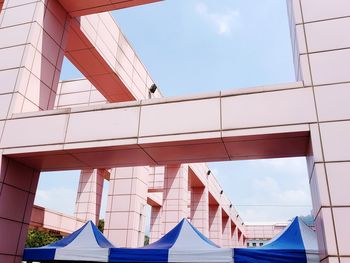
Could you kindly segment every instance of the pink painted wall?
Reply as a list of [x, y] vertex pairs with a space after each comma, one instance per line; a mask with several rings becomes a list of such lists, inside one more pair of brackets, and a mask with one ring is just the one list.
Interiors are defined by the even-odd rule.
[[[58, 110], [29, 114], [23, 112], [46, 110], [53, 108], [57, 90], [58, 79], [69, 33], [84, 34], [88, 44], [94, 44], [89, 55], [80, 57], [85, 67], [91, 66], [82, 59], [94, 56], [102, 59], [102, 64], [109, 67], [108, 56], [98, 44], [90, 41], [87, 28], [73, 20], [74, 29], [66, 27], [71, 20], [66, 11], [57, 1], [47, 2], [26, 0], [22, 1], [5, 0], [0, 17], [0, 33], [1, 37], [0, 50], [0, 106], [1, 153], [0, 182], [0, 231], [11, 238], [0, 243], [0, 262], [20, 262], [40, 170], [69, 169], [99, 167], [150, 165], [166, 165], [165, 176], [165, 195], [162, 209], [167, 212], [162, 234], [181, 217], [190, 216], [188, 201], [191, 197], [188, 191], [188, 170], [174, 163], [221, 160], [295, 156], [307, 155], [315, 221], [322, 262], [348, 262], [350, 235], [347, 225], [350, 217], [350, 206], [347, 184], [347, 173], [350, 161], [350, 114], [348, 102], [350, 95], [348, 87], [349, 80], [350, 42], [346, 34], [350, 2], [343, 0], [289, 0], [288, 4], [297, 83], [223, 92], [200, 96], [144, 101], [141, 106], [138, 102], [85, 108], [78, 110]], [[222, 209], [226, 210], [228, 199], [221, 202], [209, 202], [209, 236], [221, 243], [222, 225]], [[96, 88], [111, 100], [118, 99], [113, 90], [103, 90], [104, 84], [118, 79], [98, 79], [94, 73]], [[218, 185], [212, 177], [208, 177], [208, 190], [214, 200], [219, 200]], [[245, 245], [244, 230], [241, 226], [241, 218], [237, 220], [238, 246]], [[119, 120], [127, 120], [128, 124], [121, 130], [116, 129], [116, 123], [109, 120], [111, 116]], [[127, 222], [127, 232], [134, 233], [134, 224]], [[142, 207], [138, 210], [127, 210], [128, 214], [142, 214]], [[124, 212], [111, 207], [110, 216]], [[175, 178], [181, 178], [173, 188], [168, 186]], [[70, 53], [76, 53], [74, 42], [69, 46]], [[245, 112], [233, 119], [230, 112]], [[82, 134], [80, 130], [91, 131], [91, 124], [96, 128], [91, 132]], [[157, 119], [152, 118], [155, 112], [163, 112]], [[130, 241], [138, 239], [135, 234], [130, 234]], [[120, 225], [111, 226], [110, 230], [119, 230]], [[128, 96], [128, 85], [124, 84], [124, 92]], [[206, 117], [206, 122], [200, 122], [203, 113]], [[97, 123], [90, 123], [92, 115]], [[125, 51], [126, 57], [134, 52]], [[195, 175], [205, 176], [205, 171]], [[131, 72], [138, 67], [134, 63]], [[139, 80], [131, 79], [131, 85]], [[148, 173], [144, 182], [148, 184]], [[147, 84], [147, 76], [142, 83]], [[228, 215], [236, 215], [235, 210]]]
[[112, 170], [110, 177], [108, 197], [106, 212], [104, 233], [106, 237], [114, 243], [121, 247], [139, 247], [144, 245], [146, 208], [147, 200], [147, 186], [148, 174], [149, 172], [147, 167], [127, 167], [125, 168], [116, 168]]
[[109, 178], [109, 172], [103, 169], [91, 169], [89, 170], [83, 170], [80, 175], [77, 197], [76, 202], [75, 215], [76, 217], [86, 221], [91, 220], [97, 225], [99, 221], [102, 196], [103, 188], [103, 182], [106, 176], [105, 173], [108, 173]]
[[313, 215], [315, 219], [320, 251], [321, 262], [348, 262], [348, 256], [350, 252], [350, 233], [347, 224], [350, 219], [350, 202], [348, 188], [348, 175], [350, 159], [349, 151], [350, 143], [348, 133], [350, 129], [350, 115], [348, 99], [350, 95], [349, 83], [350, 77], [348, 70], [350, 63], [350, 40], [345, 33], [349, 24], [349, 18], [350, 2], [341, 0], [335, 1], [328, 0], [322, 1], [312, 0], [288, 1], [292, 44], [294, 52], [294, 61], [297, 78], [303, 81], [305, 88], [311, 88], [314, 98], [313, 105], [317, 111], [317, 120], [310, 124], [310, 131], [311, 141], [309, 149], [308, 166], [311, 192], [313, 203]]
[[288, 223], [282, 223], [278, 224], [258, 224], [254, 225], [248, 224], [245, 225], [246, 235], [247, 239], [263, 239], [267, 240], [272, 238], [278, 234], [283, 230], [284, 230]]
[[86, 220], [81, 219], [76, 217], [69, 216], [59, 212], [53, 210], [38, 206], [34, 205], [32, 211], [30, 221], [30, 227], [45, 230], [51, 230], [58, 231], [61, 235], [65, 236], [73, 232], [85, 224]]

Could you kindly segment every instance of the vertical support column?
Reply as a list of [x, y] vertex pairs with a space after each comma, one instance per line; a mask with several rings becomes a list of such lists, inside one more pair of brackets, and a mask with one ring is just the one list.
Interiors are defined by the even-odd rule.
[[[66, 36], [65, 29], [69, 22], [69, 18], [66, 12], [57, 1], [43, 1], [25, 0], [21, 1], [7, 0], [3, 2], [0, 14], [0, 65], [0, 120], [9, 117], [12, 113], [52, 109], [54, 104], [58, 82], [64, 54]], [[3, 237], [0, 241], [0, 262], [21, 262], [22, 255], [39, 176], [39, 172], [0, 155], [0, 232]]]
[[247, 247], [247, 239], [244, 235], [243, 238], [243, 247]]
[[3, 41], [0, 44], [0, 83], [2, 83], [0, 90], [0, 104], [5, 106], [0, 109], [0, 119], [4, 118], [15, 112], [22, 112], [44, 110], [53, 108], [63, 59], [66, 39], [67, 35], [65, 30], [70, 20], [66, 12], [57, 1], [43, 1], [25, 0], [20, 2], [13, 0], [6, 0], [3, 5], [3, 9], [0, 16], [0, 37]]
[[107, 171], [103, 169], [92, 169], [90, 170], [82, 170], [80, 176], [78, 191], [77, 196], [75, 209], [75, 213], [76, 217], [80, 218], [86, 221], [91, 219], [97, 225], [100, 217], [100, 211], [102, 195], [104, 178]]
[[164, 186], [163, 198], [162, 215], [162, 231], [161, 235], [163, 235], [173, 228], [180, 221], [184, 218], [188, 218], [190, 213], [189, 212], [188, 176], [188, 165], [182, 165], [169, 165], [165, 167]]
[[0, 262], [11, 262], [18, 263], [22, 262], [22, 256], [30, 220], [31, 213], [39, 177], [39, 172], [7, 158], [0, 154], [0, 231], [1, 235], [0, 242]]
[[105, 220], [106, 220], [104, 233], [107, 238], [116, 245], [122, 247], [136, 247], [143, 246], [144, 242], [145, 228], [145, 213], [147, 201], [148, 181], [148, 167], [129, 167], [127, 168], [116, 168], [112, 170], [110, 178], [108, 199]]
[[238, 229], [236, 225], [231, 221], [231, 247], [238, 247]]
[[323, 1], [293, 0], [288, 2], [291, 32], [297, 76], [303, 82], [305, 87], [312, 90], [314, 97], [314, 103], [317, 113], [317, 123], [310, 124], [311, 141], [308, 159], [309, 176], [313, 205], [313, 215], [315, 219], [316, 229], [319, 245], [321, 262], [342, 262], [348, 260], [350, 237], [348, 223], [350, 219], [350, 200], [348, 192], [350, 161], [350, 143], [349, 139], [350, 121], [349, 101], [350, 77], [348, 70], [350, 66], [350, 41], [343, 36], [349, 24], [350, 6], [350, 1]]
[[158, 207], [152, 206], [151, 210], [150, 227], [150, 243], [152, 243], [158, 240], [161, 236], [161, 207]]
[[219, 246], [222, 246], [222, 211], [221, 207], [217, 204], [210, 204], [209, 207], [209, 238], [215, 243]]
[[227, 215], [223, 213], [222, 216], [222, 247], [226, 248], [230, 248], [231, 246], [231, 223], [230, 219]]
[[208, 188], [206, 187], [191, 187], [191, 221], [194, 226], [202, 233], [206, 236], [208, 237], [209, 235], [209, 203]]
[[238, 229], [238, 247], [243, 247], [243, 236], [242, 232]]

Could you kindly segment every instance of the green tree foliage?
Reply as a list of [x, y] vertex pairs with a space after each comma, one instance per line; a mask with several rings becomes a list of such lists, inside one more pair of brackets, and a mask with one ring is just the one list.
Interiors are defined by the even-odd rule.
[[100, 219], [98, 223], [98, 228], [103, 234], [104, 228], [104, 223], [105, 225], [104, 219]]
[[44, 246], [57, 241], [61, 239], [63, 237], [62, 236], [56, 233], [50, 232], [46, 232], [35, 229], [29, 229], [26, 242], [26, 247], [39, 247]]
[[144, 247], [145, 246], [149, 244], [149, 236], [145, 235], [144, 243]]

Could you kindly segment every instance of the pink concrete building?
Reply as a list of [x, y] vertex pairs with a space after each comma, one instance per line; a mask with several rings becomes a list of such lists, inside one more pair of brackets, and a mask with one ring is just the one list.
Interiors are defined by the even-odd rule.
[[[106, 235], [121, 246], [140, 246], [144, 230], [144, 208], [147, 203], [152, 205], [152, 238], [157, 239], [184, 217], [188, 217], [212, 240], [223, 246], [244, 246], [247, 234], [240, 218], [203, 162], [298, 156], [307, 156], [315, 222], [322, 262], [350, 262], [350, 235], [348, 225], [350, 217], [350, 199], [347, 174], [350, 167], [350, 118], [349, 97], [350, 38], [345, 34], [349, 24], [350, 2], [345, 0], [288, 0], [291, 38], [293, 44], [296, 80], [292, 83], [184, 97], [162, 98], [159, 91], [149, 92], [153, 82], [147, 71], [109, 14], [104, 12], [155, 1], [119, 1], [17, 0], [0, 1], [0, 231], [0, 262], [20, 262], [30, 219], [40, 171], [77, 169], [82, 170], [76, 213], [81, 219], [98, 219], [102, 179], [110, 179], [110, 185], [106, 221]], [[58, 84], [64, 54], [85, 76], [87, 80]], [[232, 112], [242, 113], [233, 118]]]
[[249, 247], [258, 247], [263, 245], [277, 235], [282, 231], [285, 229], [288, 224], [288, 223], [284, 222], [286, 223], [266, 224], [261, 223], [251, 224], [246, 224], [245, 227], [247, 243], [248, 248]]

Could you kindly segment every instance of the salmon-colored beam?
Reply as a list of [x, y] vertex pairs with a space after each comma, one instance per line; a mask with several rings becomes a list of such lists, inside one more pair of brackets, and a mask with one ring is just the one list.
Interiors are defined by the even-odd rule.
[[83, 31], [83, 27], [78, 19], [73, 19], [69, 28], [68, 40], [65, 55], [75, 66], [100, 92], [109, 102], [125, 101], [136, 100], [116, 72], [106, 60], [89, 38]]
[[141, 5], [148, 4], [155, 2], [162, 1], [160, 0], [88, 0], [90, 1], [82, 0], [58, 0], [61, 4], [67, 11], [72, 17], [82, 16], [92, 14], [120, 9]]
[[[312, 105], [313, 101], [312, 89], [303, 87], [301, 83], [294, 83], [289, 85], [248, 90], [244, 93], [237, 91], [181, 98], [148, 100], [139, 102], [117, 103], [81, 108], [17, 114], [6, 121], [0, 146], [3, 150], [3, 154], [15, 158], [31, 167], [41, 170], [96, 168], [149, 165], [156, 166], [177, 163], [183, 163], [299, 156], [305, 156], [308, 152], [310, 124], [317, 121], [315, 109]], [[255, 108], [257, 100], [260, 104], [261, 108]]]
[[136, 100], [147, 98], [149, 89], [153, 83], [150, 76], [142, 63], [109, 13], [102, 13], [72, 19], [68, 31], [68, 37], [65, 55], [84, 75], [109, 102], [118, 102]]

